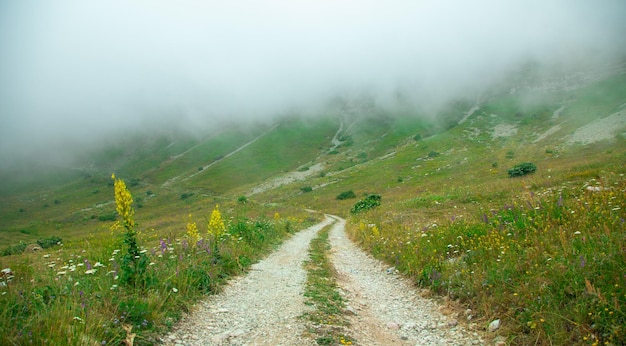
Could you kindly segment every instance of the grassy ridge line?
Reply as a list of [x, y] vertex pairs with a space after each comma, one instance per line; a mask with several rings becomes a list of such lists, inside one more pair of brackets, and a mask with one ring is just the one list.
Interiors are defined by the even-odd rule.
[[318, 232], [318, 236], [311, 241], [309, 251], [309, 260], [304, 263], [307, 274], [304, 296], [308, 298], [305, 304], [315, 307], [314, 311], [308, 312], [303, 316], [310, 321], [309, 331], [317, 336], [316, 341], [319, 345], [350, 345], [354, 341], [348, 334], [347, 329], [349, 323], [342, 314], [345, 307], [345, 302], [338, 291], [336, 281], [336, 271], [328, 257], [328, 252], [331, 246], [328, 239], [330, 230], [336, 220]]

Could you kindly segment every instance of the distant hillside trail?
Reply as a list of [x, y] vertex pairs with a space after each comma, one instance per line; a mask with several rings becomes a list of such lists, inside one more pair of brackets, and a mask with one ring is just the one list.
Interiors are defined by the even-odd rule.
[[316, 345], [314, 337], [307, 334], [302, 315], [311, 308], [305, 305], [303, 295], [306, 276], [303, 263], [308, 257], [309, 244], [319, 231], [327, 226], [332, 225], [330, 237], [331, 247], [331, 258], [338, 273], [338, 283], [342, 294], [347, 301], [347, 313], [351, 324], [350, 335], [355, 338], [355, 345], [477, 345], [483, 342], [476, 333], [467, 331], [450, 318], [440, 313], [435, 302], [421, 297], [410, 282], [393, 273], [388, 274], [383, 264], [367, 255], [354, 245], [345, 235], [345, 220], [328, 214], [323, 221], [296, 234], [267, 258], [254, 265], [249, 273], [230, 282], [220, 294], [209, 297], [198, 305], [175, 326], [172, 332], [162, 338], [163, 344], [170, 346], [195, 345]]
[[[202, 170], [197, 171], [186, 177], [181, 179], [180, 175], [169, 179], [163, 183], [161, 187], [166, 187], [178, 181], [185, 181], [194, 177], [199, 174], [203, 173], [207, 169], [221, 161], [239, 152], [249, 146], [275, 129], [281, 124], [277, 123], [267, 130], [258, 136], [245, 143], [231, 152], [218, 159], [213, 161], [202, 167]], [[201, 144], [195, 146], [176, 156], [172, 159], [177, 159], [191, 151]]]

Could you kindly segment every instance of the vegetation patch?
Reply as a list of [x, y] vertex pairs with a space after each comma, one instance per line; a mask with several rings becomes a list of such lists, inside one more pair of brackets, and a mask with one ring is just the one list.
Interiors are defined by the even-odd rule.
[[537, 169], [536, 165], [534, 163], [526, 162], [525, 163], [521, 163], [516, 165], [512, 168], [508, 170], [508, 175], [511, 177], [517, 177], [527, 175], [535, 172]]
[[342, 192], [336, 196], [337, 201], [338, 200], [342, 200], [356, 198], [356, 197], [355, 193], [351, 190], [346, 191]]
[[432, 223], [414, 230], [387, 219], [353, 220], [357, 226], [350, 228], [355, 239], [376, 256], [394, 265], [401, 271], [410, 276], [420, 285], [459, 300], [472, 308], [474, 316], [483, 321], [491, 321], [498, 318], [502, 321], [499, 333], [510, 336], [510, 342], [516, 344], [626, 344], [626, 258], [624, 254], [624, 236], [626, 201], [623, 197], [626, 181], [622, 178], [615, 180], [606, 177], [601, 180], [591, 179], [582, 186], [563, 185], [523, 195], [495, 209], [477, 214], [473, 218], [453, 219], [437, 224]]
[[318, 236], [311, 241], [309, 252], [309, 260], [304, 263], [307, 274], [304, 297], [308, 298], [305, 303], [315, 308], [312, 312], [307, 312], [304, 316], [310, 323], [310, 330], [316, 337], [317, 345], [327, 345], [352, 344], [353, 340], [348, 334], [347, 328], [349, 324], [343, 313], [345, 306], [344, 300], [338, 291], [336, 280], [336, 272], [328, 257], [330, 246], [328, 238], [332, 224], [319, 231]]
[[351, 210], [351, 213], [355, 214], [370, 210], [380, 205], [381, 203], [381, 196], [377, 194], [370, 194], [365, 198], [361, 200], [360, 200], [356, 203], [355, 204]]
[[[2, 258], [0, 264], [3, 273], [0, 282], [0, 345], [59, 345], [69, 343], [84, 345], [121, 345], [134, 337], [134, 345], [158, 344], [159, 336], [167, 331], [191, 305], [206, 295], [218, 292], [228, 278], [243, 273], [253, 263], [273, 249], [284, 239], [303, 227], [305, 221], [292, 218], [282, 218], [277, 214], [271, 219], [260, 217], [253, 219], [224, 217], [216, 206], [198, 228], [192, 216], [188, 217], [187, 227], [175, 228], [161, 236], [154, 230], [141, 230], [136, 222], [132, 196], [122, 180], [115, 179], [116, 209], [120, 216], [111, 231], [95, 234], [83, 240], [71, 239], [64, 244], [62, 251], [50, 246], [59, 242], [61, 238], [53, 236], [41, 239], [40, 246], [48, 248], [36, 252]], [[28, 247], [23, 243], [10, 251], [13, 256]]]

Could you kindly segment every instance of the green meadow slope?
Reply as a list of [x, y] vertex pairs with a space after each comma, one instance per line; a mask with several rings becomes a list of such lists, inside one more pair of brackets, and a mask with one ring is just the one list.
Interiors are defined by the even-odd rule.
[[[522, 74], [503, 83], [473, 100], [456, 100], [432, 115], [408, 107], [388, 110], [365, 101], [337, 102], [315, 116], [287, 116], [246, 128], [227, 126], [205, 136], [191, 136], [183, 133], [129, 136], [84, 155], [72, 168], [32, 167], [3, 172], [0, 200], [0, 241], [4, 248], [53, 236], [66, 240], [87, 238], [95, 234], [105, 234], [116, 217], [111, 173], [124, 179], [134, 196], [137, 222], [143, 229], [155, 229], [163, 234], [183, 228], [186, 216], [193, 213], [206, 214], [216, 203], [231, 211], [243, 197], [252, 202], [249, 212], [260, 216], [284, 207], [284, 213], [307, 208], [349, 217], [350, 233], [359, 244], [424, 285], [475, 310], [482, 325], [497, 317], [506, 321], [502, 333], [516, 343], [580, 343], [601, 340], [616, 344], [625, 340], [626, 304], [623, 249], [625, 245], [626, 127], [626, 69], [623, 63], [608, 72], [583, 73], [528, 81]], [[351, 215], [353, 204], [370, 193], [382, 196], [381, 206], [361, 214]], [[508, 263], [509, 268], [479, 267], [470, 253], [498, 247], [498, 254], [484, 252], [484, 261]], [[536, 173], [511, 179], [507, 170], [524, 161], [536, 164]], [[584, 270], [573, 271], [569, 277], [555, 278], [568, 266], [583, 263]], [[578, 244], [573, 235], [593, 230], [585, 239], [598, 242]], [[338, 194], [352, 190], [356, 198], [338, 199]], [[569, 219], [562, 216], [562, 205], [569, 207]], [[571, 219], [575, 215], [590, 215], [597, 211], [596, 217]], [[586, 270], [594, 260], [597, 273]], [[518, 237], [507, 246], [506, 235]], [[523, 233], [540, 229], [547, 234]], [[517, 258], [505, 258], [505, 253], [513, 253]], [[568, 305], [568, 301], [580, 301], [580, 305]], [[545, 304], [535, 303], [539, 295]]]

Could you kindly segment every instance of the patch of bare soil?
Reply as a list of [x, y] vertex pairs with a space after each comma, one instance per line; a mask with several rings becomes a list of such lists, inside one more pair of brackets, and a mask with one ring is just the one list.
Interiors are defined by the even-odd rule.
[[571, 145], [576, 143], [584, 145], [590, 144], [604, 140], [611, 140], [615, 139], [616, 135], [626, 127], [626, 109], [622, 109], [622, 110], [612, 114], [604, 118], [596, 120], [584, 126], [577, 129], [568, 140], [567, 144]]

